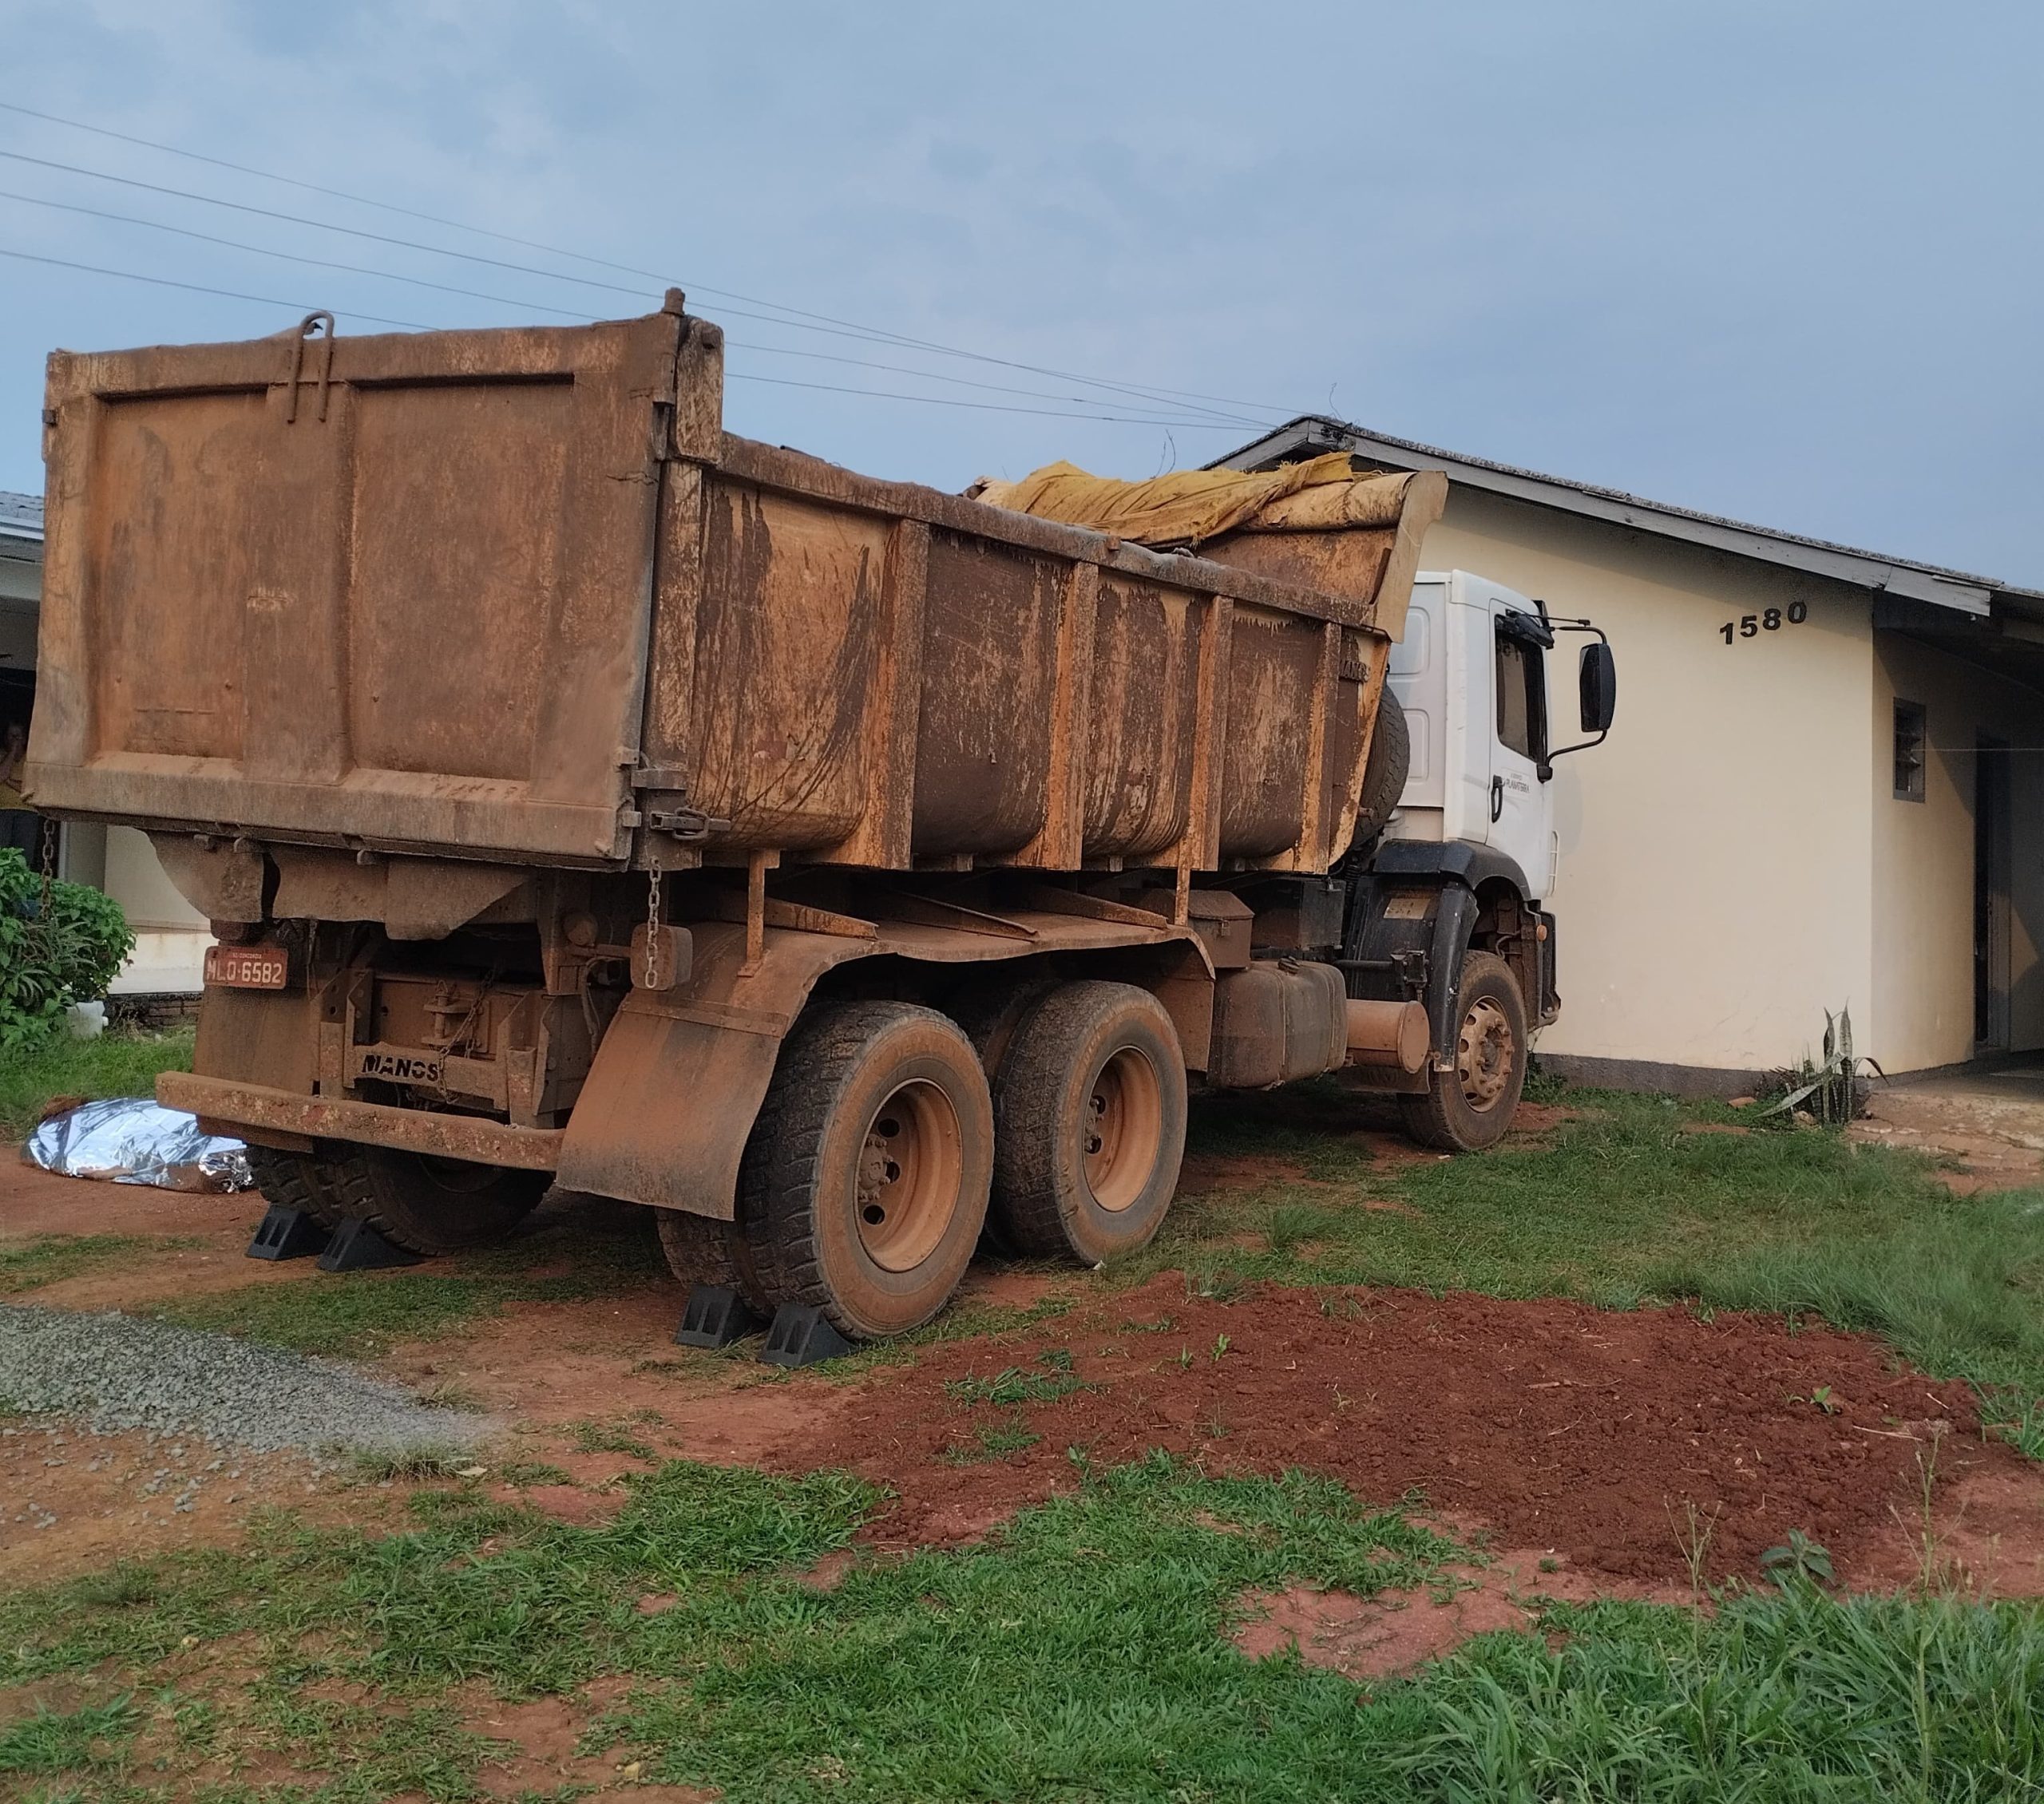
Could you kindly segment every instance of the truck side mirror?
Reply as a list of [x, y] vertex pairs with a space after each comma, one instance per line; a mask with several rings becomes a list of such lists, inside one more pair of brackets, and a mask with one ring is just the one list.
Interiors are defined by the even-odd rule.
[[1609, 732], [1615, 712], [1615, 660], [1610, 645], [1599, 640], [1583, 647], [1580, 657], [1579, 671], [1580, 726], [1583, 733], [1601, 734]]

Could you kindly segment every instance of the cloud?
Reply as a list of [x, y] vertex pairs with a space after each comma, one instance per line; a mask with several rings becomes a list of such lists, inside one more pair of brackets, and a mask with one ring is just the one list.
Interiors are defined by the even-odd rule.
[[[1006, 406], [1154, 416], [1161, 406], [1023, 370], [761, 322], [715, 287], [1039, 367], [1258, 402], [1259, 417], [1326, 404], [1383, 429], [1805, 532], [2044, 584], [2044, 542], [2033, 499], [2044, 441], [2044, 355], [2031, 322], [2044, 247], [2033, 180], [2044, 132], [2026, 88], [2044, 43], [2044, 14], [2007, 0], [1934, 33], [1895, 4], [1618, 8], [1570, 0], [1539, 8], [1042, 5], [1023, 13], [896, 6], [337, 3], [307, 14], [252, 0], [75, 0], [14, 9], [10, 97], [35, 107], [628, 265], [603, 270], [0, 114], [0, 147], [617, 285], [612, 288], [464, 263], [0, 161], [0, 186], [507, 296], [496, 306], [0, 201], [0, 245], [276, 298], [276, 309], [0, 261], [0, 487], [37, 485], [35, 416], [45, 350], [268, 332], [300, 304], [462, 325], [650, 307], [671, 277], [731, 330], [735, 374], [948, 395], [961, 409], [737, 380], [728, 398], [734, 429], [945, 487], [1067, 455], [1101, 469], [1147, 474], [1167, 450], [1163, 428], [991, 410]], [[1250, 428], [1179, 426], [1171, 453], [1192, 461], [1225, 451]], [[924, 366], [994, 386], [950, 389], [829, 357]]]

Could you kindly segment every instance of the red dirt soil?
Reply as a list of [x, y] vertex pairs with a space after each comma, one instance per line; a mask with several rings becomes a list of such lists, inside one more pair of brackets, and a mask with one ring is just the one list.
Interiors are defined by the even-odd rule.
[[[575, 1425], [594, 1416], [626, 1426], [655, 1459], [679, 1457], [795, 1471], [845, 1463], [901, 1494], [872, 1537], [884, 1547], [973, 1539], [1022, 1506], [1074, 1483], [1069, 1445], [1105, 1465], [1163, 1446], [1217, 1470], [1275, 1471], [1293, 1463], [1341, 1478], [1370, 1500], [1391, 1504], [1408, 1492], [1609, 1587], [1687, 1584], [1676, 1532], [1689, 1501], [1713, 1527], [1710, 1573], [1756, 1577], [1757, 1554], [1799, 1526], [1830, 1549], [1846, 1583], [1873, 1588], [1907, 1584], [1920, 1573], [1920, 1459], [1935, 1456], [1937, 1561], [1957, 1564], [1960, 1581], [2005, 1592], [2044, 1595], [2044, 1473], [1999, 1443], [1983, 1445], [1968, 1391], [1899, 1371], [1880, 1343], [1815, 1327], [1792, 1335], [1777, 1319], [1600, 1311], [1581, 1304], [1394, 1292], [1253, 1290], [1230, 1303], [1188, 1300], [1175, 1274], [1122, 1293], [1088, 1279], [980, 1265], [967, 1281], [971, 1300], [1027, 1305], [1070, 1284], [1081, 1292], [1076, 1311], [1027, 1332], [937, 1346], [850, 1383], [826, 1370], [770, 1381], [748, 1361], [684, 1352], [667, 1344], [681, 1292], [663, 1276], [574, 1304], [521, 1304], [444, 1339], [394, 1348], [378, 1369], [426, 1391], [448, 1386], [506, 1417], [514, 1432], [477, 1463], [537, 1459], [561, 1466], [572, 1483], [522, 1492], [489, 1482], [569, 1521], [600, 1521], [624, 1501], [617, 1477], [648, 1462], [576, 1446]], [[0, 1569], [14, 1581], [180, 1545], [238, 1540], [248, 1509], [270, 1501], [346, 1514], [400, 1499], [326, 1475], [308, 1497], [299, 1463], [244, 1462], [246, 1483], [208, 1483], [188, 1513], [142, 1491], [138, 1466], [175, 1463], [141, 1446], [49, 1447], [42, 1424], [0, 1440]], [[56, 1180], [0, 1162], [0, 1240], [50, 1231], [192, 1234], [199, 1245], [143, 1251], [21, 1299], [69, 1308], [143, 1307], [168, 1288], [320, 1281], [304, 1264], [264, 1268], [240, 1257], [259, 1203]], [[1037, 1444], [998, 1462], [953, 1463], [1008, 1412], [949, 1398], [945, 1381], [1021, 1366], [1049, 1348], [1068, 1348], [1090, 1390], [1022, 1410]], [[1804, 1401], [1825, 1387], [1835, 1414]], [[31, 1525], [30, 1502], [60, 1520]], [[582, 1220], [564, 1203], [561, 1232]]]
[[[1170, 1275], [1028, 1335], [929, 1348], [912, 1367], [877, 1374], [816, 1432], [778, 1449], [770, 1462], [785, 1470], [846, 1466], [897, 1490], [899, 1501], [873, 1533], [883, 1546], [969, 1541], [1019, 1508], [1073, 1485], [1071, 1446], [1107, 1466], [1165, 1447], [1218, 1473], [1275, 1473], [1293, 1465], [1341, 1478], [1365, 1499], [1390, 1505], [1413, 1493], [1515, 1547], [1546, 1549], [1575, 1569], [1637, 1585], [1687, 1582], [1681, 1537], [1690, 1503], [1711, 1530], [1705, 1568], [1711, 1578], [1758, 1577], [1760, 1554], [1800, 1528], [1830, 1550], [1843, 1582], [1885, 1588], [1915, 1576], [1923, 1460], [1932, 1460], [1939, 1494], [1971, 1500], [1967, 1547], [1999, 1565], [1984, 1580], [2002, 1592], [2039, 1590], [2044, 1527], [2037, 1473], [2001, 1442], [1983, 1440], [1968, 1387], [1899, 1370], [1878, 1343], [1820, 1327], [1791, 1333], [1779, 1319], [1663, 1309], [1614, 1313], [1567, 1301], [1507, 1302], [1475, 1295], [1258, 1288], [1230, 1304], [1187, 1299], [1182, 1280]], [[1005, 1422], [1008, 1410], [947, 1395], [946, 1383], [1014, 1366], [1048, 1376], [1038, 1353], [1068, 1349], [1087, 1389], [1020, 1408], [1036, 1443], [1004, 1458], [971, 1464], [978, 1427]], [[1824, 1387], [1831, 1413], [1808, 1400]]]

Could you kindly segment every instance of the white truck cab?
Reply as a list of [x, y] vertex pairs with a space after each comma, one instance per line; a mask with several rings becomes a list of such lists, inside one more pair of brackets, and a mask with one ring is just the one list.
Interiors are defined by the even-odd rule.
[[[1426, 1144], [1464, 1151], [1492, 1144], [1506, 1129], [1522, 1086], [1533, 1035], [1558, 1015], [1557, 922], [1551, 905], [1559, 874], [1551, 782], [1554, 758], [1601, 742], [1614, 712], [1615, 671], [1606, 635], [1587, 621], [1552, 618], [1545, 605], [1468, 571], [1421, 572], [1415, 580], [1403, 636], [1390, 653], [1386, 697], [1397, 706], [1380, 710], [1365, 789], [1384, 800], [1341, 868], [1346, 888], [1341, 964], [1353, 1002], [1423, 1005], [1432, 1043], [1424, 1070], [1379, 1070], [1359, 1082], [1400, 1093], [1408, 1129]], [[1589, 634], [1578, 668], [1582, 737], [1557, 745], [1548, 669], [1559, 635]]]
[[1531, 901], [1552, 896], [1558, 872], [1547, 745], [1549, 713], [1545, 651], [1553, 644], [1553, 630], [1539, 605], [1488, 579], [1459, 571], [1420, 572], [1415, 580], [1403, 639], [1392, 648], [1388, 685], [1405, 714], [1410, 746], [1409, 773], [1399, 808], [1386, 829], [1386, 837], [1488, 846], [1523, 874]]

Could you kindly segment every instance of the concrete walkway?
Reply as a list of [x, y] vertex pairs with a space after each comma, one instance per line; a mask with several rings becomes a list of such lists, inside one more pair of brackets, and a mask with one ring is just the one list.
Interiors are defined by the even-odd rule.
[[1848, 1130], [1855, 1140], [1917, 1149], [1947, 1162], [1945, 1181], [1960, 1193], [2044, 1184], [2044, 1059], [2025, 1056], [1991, 1070], [1882, 1083], [1876, 1079], [1867, 1116]]

